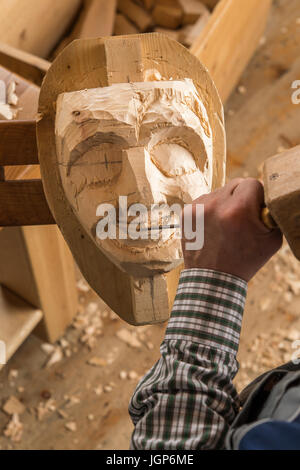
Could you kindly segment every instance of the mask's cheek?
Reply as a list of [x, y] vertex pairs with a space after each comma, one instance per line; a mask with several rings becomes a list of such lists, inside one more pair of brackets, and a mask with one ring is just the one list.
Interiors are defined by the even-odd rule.
[[182, 200], [184, 204], [189, 204], [193, 201], [201, 196], [210, 192], [210, 187], [208, 183], [205, 178], [204, 174], [199, 170], [194, 173], [189, 175], [185, 175], [176, 178], [176, 182], [181, 195]]
[[[116, 204], [116, 199], [115, 184], [108, 185], [104, 187], [88, 184], [84, 175], [79, 167], [73, 169], [72, 176], [65, 180], [63, 185], [67, 198], [71, 205], [78, 220], [83, 227], [93, 236], [93, 229], [100, 218], [96, 216], [97, 209], [100, 204], [109, 203], [115, 206]], [[81, 190], [78, 191], [79, 186], [77, 181], [81, 182]], [[82, 185], [85, 180], [86, 184]]]

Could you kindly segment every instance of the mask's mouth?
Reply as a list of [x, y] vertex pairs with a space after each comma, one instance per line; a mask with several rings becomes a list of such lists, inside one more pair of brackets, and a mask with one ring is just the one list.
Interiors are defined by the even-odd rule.
[[174, 240], [175, 237], [180, 238], [180, 222], [178, 214], [165, 211], [149, 210], [145, 213], [133, 216], [127, 216], [125, 220], [117, 218], [116, 223], [112, 231], [117, 236], [112, 238], [108, 237], [104, 240], [97, 239], [98, 243], [103, 243], [108, 249], [109, 244], [133, 253], [142, 253], [149, 250], [156, 250]]

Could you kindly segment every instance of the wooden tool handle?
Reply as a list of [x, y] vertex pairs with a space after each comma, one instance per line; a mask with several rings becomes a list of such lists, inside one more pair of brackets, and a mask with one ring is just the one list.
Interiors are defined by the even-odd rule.
[[278, 226], [276, 222], [273, 218], [267, 206], [266, 208], [263, 208], [261, 214], [261, 218], [264, 224], [267, 228], [272, 229], [278, 228]]

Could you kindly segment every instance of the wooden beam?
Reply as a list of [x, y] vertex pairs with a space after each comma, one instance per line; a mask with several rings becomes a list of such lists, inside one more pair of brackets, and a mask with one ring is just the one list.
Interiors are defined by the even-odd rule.
[[51, 64], [47, 61], [41, 58], [34, 55], [8, 45], [4, 43], [0, 42], [0, 64], [5, 67], [11, 71], [20, 75], [24, 78], [29, 80], [39, 85], [40, 85], [44, 76], [49, 68]]
[[0, 333], [0, 341], [4, 341], [6, 352], [6, 363], [8, 361], [41, 320], [43, 315], [41, 310], [37, 309], [14, 294], [8, 289], [0, 285], [0, 322], [1, 326]]
[[138, 30], [135, 25], [128, 20], [125, 16], [121, 14], [117, 14], [116, 17], [114, 27], [114, 34], [117, 35], [137, 34]]
[[222, 99], [224, 103], [237, 84], [245, 68], [252, 56], [264, 31], [272, 0], [221, 0], [215, 9], [211, 17], [206, 26], [191, 48], [191, 52], [207, 67], [216, 85]]
[[40, 1], [32, 0], [0, 0], [0, 9], [1, 13], [0, 22], [0, 41], [41, 57], [47, 57], [48, 55], [55, 46], [71, 23], [80, 5], [80, 0], [44, 0]]
[[140, 31], [143, 32], [147, 31], [152, 25], [152, 19], [149, 13], [141, 7], [133, 2], [132, 0], [118, 0], [118, 10], [137, 26]]
[[108, 36], [112, 35], [113, 31], [115, 15], [117, 0], [88, 0], [85, 15], [83, 20], [81, 26], [78, 36], [78, 38], [87, 38], [104, 36]]
[[[72, 318], [77, 313], [77, 294], [75, 276], [75, 268], [73, 258], [57, 226], [29, 227], [5, 227], [0, 232], [0, 283], [7, 287], [43, 312], [44, 318], [40, 328], [45, 339], [53, 341], [59, 338], [70, 323]], [[4, 80], [7, 85], [12, 80], [17, 82], [17, 92], [20, 110], [18, 114], [18, 119], [32, 120], [36, 118], [39, 93], [39, 88], [0, 66], [0, 80]], [[40, 178], [40, 172], [38, 164], [5, 167], [5, 175], [7, 179], [25, 179]]]
[[95, 37], [110, 36], [113, 34], [117, 1], [118, 0], [84, 0], [82, 9], [78, 20], [69, 36], [63, 39], [63, 40], [58, 46], [54, 54], [55, 57], [70, 43], [74, 40]]
[[0, 121], [0, 133], [1, 137], [0, 142], [0, 165], [3, 166], [9, 165], [13, 166], [18, 165], [28, 165], [39, 164], [36, 137], [36, 120], [29, 120], [27, 121], [21, 120], [19, 121]]
[[55, 221], [51, 213], [45, 197], [42, 182], [41, 180], [19, 180], [15, 181], [0, 181], [0, 226], [4, 227], [13, 226], [22, 226], [55, 224]]

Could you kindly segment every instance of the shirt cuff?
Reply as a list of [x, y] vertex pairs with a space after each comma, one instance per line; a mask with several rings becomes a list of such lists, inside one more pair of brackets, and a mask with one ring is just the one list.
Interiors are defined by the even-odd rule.
[[232, 275], [208, 269], [186, 269], [181, 272], [179, 283], [169, 323], [166, 332], [165, 340], [182, 340], [189, 341], [236, 354], [239, 346], [240, 332], [247, 291], [247, 284], [244, 280]]

